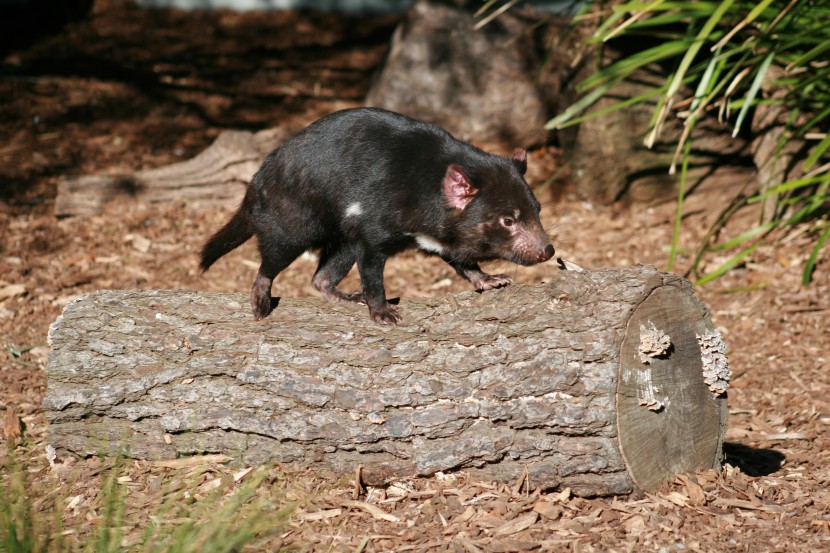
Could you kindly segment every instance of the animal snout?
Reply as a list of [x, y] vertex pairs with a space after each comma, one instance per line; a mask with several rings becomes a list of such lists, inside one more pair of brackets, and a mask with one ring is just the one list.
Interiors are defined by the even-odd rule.
[[548, 244], [543, 251], [538, 254], [537, 258], [538, 262], [544, 262], [552, 258], [555, 254], [555, 250], [552, 244]]

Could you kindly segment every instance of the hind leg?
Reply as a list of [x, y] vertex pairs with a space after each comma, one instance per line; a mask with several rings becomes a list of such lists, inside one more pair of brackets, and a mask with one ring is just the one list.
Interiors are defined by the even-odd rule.
[[274, 278], [289, 265], [302, 253], [303, 249], [276, 243], [272, 239], [266, 242], [260, 239], [260, 250], [262, 261], [251, 290], [250, 301], [253, 314], [256, 320], [260, 320], [267, 316], [272, 310], [271, 289]]
[[348, 244], [328, 245], [321, 250], [318, 268], [312, 280], [312, 284], [321, 294], [325, 298], [332, 301], [344, 301], [364, 303], [362, 292], [347, 294], [335, 288], [348, 273], [356, 261], [356, 257], [353, 248]]
[[363, 289], [363, 298], [369, 309], [371, 317], [380, 324], [395, 326], [401, 318], [397, 311], [397, 307], [389, 303], [386, 298], [383, 277], [384, 268], [387, 257], [385, 254], [375, 251], [368, 245], [362, 244], [356, 246], [355, 251], [357, 258], [357, 263]]

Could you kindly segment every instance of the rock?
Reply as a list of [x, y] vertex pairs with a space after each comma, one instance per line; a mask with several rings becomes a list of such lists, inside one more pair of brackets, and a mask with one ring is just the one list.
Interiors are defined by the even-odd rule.
[[366, 105], [397, 111], [415, 118], [439, 124], [460, 139], [489, 147], [509, 151], [516, 147], [527, 147], [544, 143], [548, 137], [544, 127], [548, 119], [548, 110], [544, 95], [534, 81], [534, 75], [541, 64], [532, 36], [522, 35], [532, 23], [523, 20], [512, 10], [501, 15], [480, 29], [475, 29], [476, 19], [471, 9], [464, 7], [465, 2], [441, 2], [430, 0], [417, 0], [395, 32], [387, 58], [366, 99]]

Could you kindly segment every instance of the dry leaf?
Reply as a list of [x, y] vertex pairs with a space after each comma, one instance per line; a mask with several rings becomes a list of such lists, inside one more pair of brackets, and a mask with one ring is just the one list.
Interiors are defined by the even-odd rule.
[[26, 289], [24, 285], [20, 284], [11, 284], [0, 288], [0, 300], [8, 299], [12, 297], [24, 295], [26, 293]]
[[675, 491], [665, 495], [665, 498], [674, 504], [680, 507], [688, 507], [688, 498], [684, 495]]
[[636, 515], [626, 520], [625, 520], [623, 524], [626, 530], [629, 534], [638, 535], [644, 530], [646, 525], [644, 517], [640, 515]]
[[400, 522], [399, 518], [386, 512], [375, 506], [364, 502], [345, 500], [340, 503], [344, 506], [360, 509], [368, 513], [377, 519], [384, 520], [388, 522]]
[[550, 520], [557, 520], [561, 516], [564, 509], [561, 505], [554, 505], [549, 502], [544, 500], [540, 500], [535, 503], [532, 510]]
[[142, 253], [147, 253], [150, 249], [152, 242], [148, 239], [138, 234], [134, 234], [132, 238], [132, 244], [133, 248]]
[[531, 551], [540, 547], [540, 543], [522, 541], [509, 539], [504, 540], [495, 540], [487, 545], [487, 551], [491, 553], [510, 553], [524, 551]]
[[476, 512], [475, 508], [469, 505], [464, 512], [455, 519], [456, 521], [463, 522], [467, 522], [475, 516]]
[[497, 527], [494, 531], [494, 536], [503, 536], [512, 535], [528, 528], [538, 521], [538, 513], [532, 512], [521, 516], [501, 526]]
[[468, 539], [457, 535], [454, 541], [459, 544], [463, 546], [465, 550], [469, 553], [484, 553], [484, 551], [475, 544]]
[[307, 522], [312, 521], [326, 520], [327, 519], [334, 518], [342, 514], [342, 509], [338, 508], [323, 510], [312, 513], [305, 514], [300, 516], [300, 520]]
[[232, 460], [232, 457], [222, 454], [206, 455], [186, 457], [177, 459], [156, 461], [152, 462], [154, 466], [177, 469], [184, 468], [191, 468], [209, 464], [223, 464]]
[[750, 501], [733, 498], [718, 498], [713, 503], [713, 505], [721, 507], [731, 507], [749, 510], [756, 510], [774, 513], [782, 513], [788, 511], [785, 507], [778, 505], [769, 503], [765, 504], [756, 504]]
[[250, 467], [238, 471], [233, 474], [233, 478], [234, 482], [239, 482], [244, 479], [254, 471], [256, 467]]
[[21, 419], [17, 414], [16, 410], [13, 406], [9, 406], [6, 411], [3, 430], [3, 434], [9, 443], [16, 443], [17, 438], [21, 436], [23, 427]]
[[690, 503], [695, 506], [701, 506], [706, 504], [706, 494], [702, 487], [693, 479], [685, 475], [678, 475], [678, 479], [684, 484], [689, 497]]

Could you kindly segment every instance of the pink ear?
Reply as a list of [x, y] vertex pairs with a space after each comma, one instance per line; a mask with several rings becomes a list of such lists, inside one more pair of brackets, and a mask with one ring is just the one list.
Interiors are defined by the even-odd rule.
[[527, 169], [527, 154], [525, 150], [520, 148], [515, 149], [511, 158], [516, 165], [522, 175], [524, 175]]
[[469, 204], [479, 191], [471, 185], [469, 178], [463, 170], [456, 165], [450, 164], [442, 181], [443, 194], [450, 204], [454, 207], [462, 210]]

